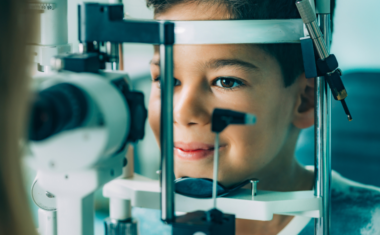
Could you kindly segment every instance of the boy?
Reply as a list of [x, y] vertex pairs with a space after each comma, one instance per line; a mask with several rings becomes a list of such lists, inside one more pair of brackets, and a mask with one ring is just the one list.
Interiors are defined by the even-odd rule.
[[[313, 190], [313, 172], [300, 165], [295, 158], [294, 153], [297, 140], [300, 130], [312, 126], [314, 122], [314, 80], [305, 78], [303, 70], [302, 57], [299, 44], [251, 45], [180, 45], [174, 46], [174, 118], [175, 172], [176, 178], [187, 176], [195, 178], [212, 178], [213, 170], [213, 151], [220, 151], [219, 176], [218, 181], [227, 188], [251, 178], [259, 178], [258, 190], [286, 191]], [[147, 4], [155, 9], [155, 20], [215, 20], [238, 19], [283, 19], [300, 18], [294, 2], [287, 0], [169, 0], [148, 0]], [[313, 222], [309, 219], [275, 215], [272, 221], [264, 222], [236, 219], [236, 234], [313, 234]], [[211, 114], [215, 107], [251, 113], [257, 116], [257, 124], [253, 126], [230, 126], [220, 134], [220, 149], [214, 150], [214, 136], [211, 131]], [[150, 67], [153, 81], [149, 107], [149, 122], [159, 143], [160, 137], [159, 128], [160, 112], [159, 53], [157, 47]], [[371, 223], [370, 219], [364, 223], [347, 225], [343, 232], [341, 226], [343, 221], [337, 222], [335, 216], [345, 206], [340, 199], [341, 208], [333, 208], [332, 233], [356, 234], [367, 229], [361, 227]], [[351, 184], [334, 172], [333, 185], [333, 201], [338, 198], [334, 193], [337, 187], [349, 188]], [[370, 193], [380, 195], [377, 191], [366, 190]], [[362, 210], [370, 212], [371, 207]]]

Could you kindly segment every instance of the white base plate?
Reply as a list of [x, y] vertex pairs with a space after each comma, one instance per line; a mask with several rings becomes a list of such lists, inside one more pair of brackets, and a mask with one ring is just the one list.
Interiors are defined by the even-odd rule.
[[[280, 192], [262, 191], [258, 191], [256, 196], [252, 198], [250, 189], [241, 189], [224, 197], [217, 198], [217, 208], [226, 213], [235, 214], [236, 218], [245, 219], [267, 221], [273, 219], [273, 214], [294, 215], [318, 218], [320, 215], [322, 200], [314, 196], [312, 191]], [[105, 197], [121, 199], [130, 200], [133, 207], [137, 207], [155, 209], [160, 209], [160, 188], [159, 181], [146, 178], [135, 174], [134, 178], [126, 179], [116, 179], [105, 185], [103, 189], [103, 194]], [[206, 211], [213, 207], [212, 199], [199, 199], [187, 197], [182, 195], [176, 194], [175, 199], [175, 207], [177, 212], [190, 212], [198, 210]]]

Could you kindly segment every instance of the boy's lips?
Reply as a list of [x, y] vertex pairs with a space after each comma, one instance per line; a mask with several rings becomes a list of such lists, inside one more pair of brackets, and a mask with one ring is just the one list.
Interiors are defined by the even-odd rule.
[[[214, 145], [194, 142], [189, 143], [175, 142], [174, 145], [175, 147], [174, 152], [177, 157], [184, 160], [199, 160], [213, 155], [214, 153]], [[219, 145], [219, 150], [227, 145], [224, 144]]]

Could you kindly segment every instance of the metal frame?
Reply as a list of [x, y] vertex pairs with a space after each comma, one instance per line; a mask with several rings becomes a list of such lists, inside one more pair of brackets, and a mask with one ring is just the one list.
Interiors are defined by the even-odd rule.
[[[316, 99], [315, 120], [315, 196], [322, 198], [322, 213], [320, 217], [315, 220], [315, 235], [329, 235], [331, 226], [331, 147], [331, 99], [332, 95], [325, 78], [323, 77], [317, 77], [315, 81], [315, 95]], [[329, 54], [331, 38], [330, 5], [330, 0], [316, 0], [316, 8], [319, 24], [321, 31], [324, 36], [324, 41]]]
[[[263, 221], [268, 221], [273, 219], [273, 214], [309, 217], [310, 218], [319, 218], [321, 214], [322, 198], [314, 197], [314, 190], [306, 191], [278, 192], [266, 191], [257, 191], [257, 195], [252, 198], [252, 189], [240, 189], [232, 193], [222, 197], [217, 197], [217, 208], [227, 214], [235, 214], [236, 218]], [[160, 209], [161, 200], [160, 195], [161, 188], [159, 180], [154, 180], [135, 174], [133, 178], [123, 179], [116, 179], [104, 186], [103, 191], [103, 196], [110, 198], [110, 201], [129, 200], [133, 207], [156, 209]], [[197, 210], [206, 211], [214, 207], [213, 198], [202, 199], [187, 197], [179, 194], [175, 194], [175, 210], [178, 212], [193, 212]], [[110, 207], [110, 214], [113, 219], [124, 219], [114, 215], [125, 214], [126, 207]]]
[[[174, 28], [175, 44], [233, 44], [256, 43], [299, 43], [299, 39], [304, 36], [304, 31], [303, 24], [301, 19], [287, 19], [285, 20], [231, 20], [209, 21], [166, 21], [174, 24]], [[121, 4], [114, 4], [105, 10], [105, 4], [92, 3], [88, 3], [83, 7], [79, 7], [79, 18], [83, 18], [82, 22], [79, 26], [79, 40], [89, 42], [97, 41], [102, 42], [111, 42], [120, 43], [125, 42], [146, 43], [160, 45], [162, 42], [158, 36], [161, 32], [160, 24], [163, 21], [143, 20], [123, 20], [123, 9]], [[102, 30], [98, 29], [101, 24]]]
[[160, 45], [160, 56], [161, 90], [161, 128], [160, 132], [161, 136], [160, 140], [161, 148], [161, 218], [164, 222], [169, 223], [173, 222], [175, 218], [174, 199], [174, 182], [175, 178], [174, 173], [174, 151], [173, 128], [173, 94], [174, 90], [173, 67], [173, 45]]
[[[114, 5], [107, 8], [108, 14], [104, 14], [104, 5], [91, 3], [86, 5], [80, 12], [81, 23], [79, 29], [79, 40], [85, 42], [101, 41], [114, 42], [134, 42], [154, 44], [160, 45], [161, 92], [161, 149], [162, 153], [161, 198], [162, 220], [168, 223], [174, 222], [174, 194], [173, 125], [173, 51], [174, 37], [178, 38], [175, 44], [209, 44], [238, 43], [297, 43], [304, 35], [303, 25], [300, 20], [277, 20], [259, 21], [255, 20], [243, 21], [218, 21], [168, 22], [123, 20], [123, 14], [122, 5]], [[323, 203], [322, 217], [316, 219], [315, 228], [315, 233], [329, 235], [330, 219], [330, 183], [331, 177], [330, 154], [330, 141], [331, 95], [326, 87], [326, 83], [323, 77], [317, 77], [315, 91], [316, 99], [315, 128], [315, 196], [322, 197]], [[326, 42], [329, 46], [330, 29], [329, 20], [329, 11], [326, 10], [330, 0], [320, 0], [320, 13], [324, 13], [319, 18]], [[281, 35], [285, 37], [281, 40], [277, 35]], [[201, 36], [204, 32], [208, 31], [206, 36]], [[99, 25], [103, 27], [99, 31]], [[200, 29], [202, 33], [197, 33]]]

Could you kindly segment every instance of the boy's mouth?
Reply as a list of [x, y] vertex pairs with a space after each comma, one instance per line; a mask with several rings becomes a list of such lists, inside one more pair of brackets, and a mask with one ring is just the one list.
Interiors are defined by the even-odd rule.
[[[207, 144], [194, 142], [189, 143], [175, 142], [175, 148], [174, 152], [177, 157], [184, 160], [198, 160], [203, 159], [210, 156], [213, 156], [215, 148], [214, 145]], [[219, 148], [219, 150], [227, 145], [221, 144]]]

